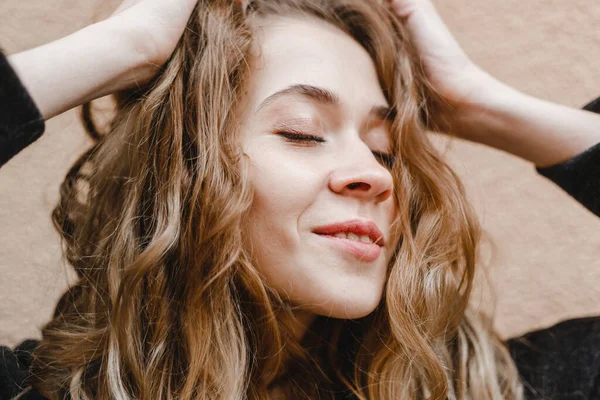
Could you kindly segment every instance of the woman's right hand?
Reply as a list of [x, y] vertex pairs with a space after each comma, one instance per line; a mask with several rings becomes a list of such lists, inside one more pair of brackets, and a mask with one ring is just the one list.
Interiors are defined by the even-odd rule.
[[449, 115], [453, 115], [465, 108], [469, 104], [478, 101], [478, 97], [494, 79], [471, 61], [447, 28], [430, 0], [388, 0], [393, 10], [404, 22], [409, 31], [412, 41], [416, 47], [428, 79], [443, 105], [448, 108], [451, 112], [444, 116], [445, 120], [441, 120], [439, 116], [442, 109], [436, 109], [437, 121], [433, 120], [440, 127], [451, 128], [452, 121], [447, 120]]
[[49, 119], [79, 105], [117, 91], [145, 84], [153, 78], [174, 50], [198, 0], [125, 0], [108, 19], [86, 27], [70, 35], [55, 41], [8, 57], [9, 61], [45, 119]]
[[198, 0], [123, 0], [116, 10], [102, 23], [107, 25], [111, 24], [126, 37], [130, 40], [134, 48], [142, 54], [147, 63], [156, 66], [152, 72], [141, 71], [137, 84], [146, 83], [170, 57], [182, 35], [192, 12]]

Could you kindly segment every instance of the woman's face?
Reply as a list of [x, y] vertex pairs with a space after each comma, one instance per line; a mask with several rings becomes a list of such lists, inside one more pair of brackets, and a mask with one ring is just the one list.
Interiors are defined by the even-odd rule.
[[254, 65], [242, 118], [242, 144], [251, 164], [250, 177], [255, 193], [253, 205], [246, 221], [246, 232], [254, 260], [269, 285], [294, 305], [309, 313], [341, 318], [359, 318], [372, 312], [380, 301], [386, 277], [386, 269], [394, 244], [390, 242], [390, 226], [396, 212], [391, 172], [377, 153], [390, 154], [388, 104], [379, 85], [373, 61], [360, 45], [340, 30], [318, 19], [272, 17], [262, 20], [258, 29], [260, 48]]

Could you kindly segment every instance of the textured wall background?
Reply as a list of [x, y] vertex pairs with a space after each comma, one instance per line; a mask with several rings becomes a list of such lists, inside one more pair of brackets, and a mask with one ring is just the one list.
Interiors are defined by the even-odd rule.
[[[564, 319], [600, 313], [600, 221], [535, 171], [530, 164], [498, 151], [462, 142], [454, 142], [447, 153], [449, 158], [466, 183], [471, 198], [487, 231], [496, 244], [496, 253], [487, 269], [490, 284], [497, 295], [496, 327], [506, 337], [551, 325]], [[600, 42], [600, 6], [594, 0], [463, 0], [441, 1], [435, 2], [446, 23], [470, 56], [496, 77], [527, 93], [563, 104], [579, 107], [600, 95]], [[75, 109], [48, 121], [45, 135], [0, 170], [0, 343], [14, 345], [24, 338], [39, 337], [39, 328], [50, 318], [57, 299], [67, 286], [71, 271], [61, 260], [60, 243], [50, 221], [50, 212], [58, 198], [58, 187], [68, 168], [87, 145]], [[0, 44], [9, 55], [57, 39], [104, 17], [117, 6], [119, 0], [56, 0], [51, 2], [40, 0], [1, 0], [0, 5]], [[490, 288], [481, 285], [472, 301], [481, 308], [490, 309]]]

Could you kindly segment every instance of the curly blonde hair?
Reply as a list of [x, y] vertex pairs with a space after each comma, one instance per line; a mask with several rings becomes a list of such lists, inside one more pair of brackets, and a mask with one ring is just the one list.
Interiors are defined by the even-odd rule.
[[[424, 122], [434, 95], [425, 78], [404, 26], [387, 6], [364, 0], [254, 0], [245, 11], [232, 0], [200, 0], [174, 53], [155, 80], [146, 86], [116, 94], [116, 115], [106, 133], [99, 134], [92, 121], [89, 104], [84, 107], [84, 122], [95, 143], [72, 167], [61, 187], [61, 198], [52, 217], [63, 238], [66, 257], [79, 276], [78, 283], [64, 294], [34, 353], [33, 385], [45, 396], [56, 400], [68, 395], [75, 399], [217, 399], [228, 400], [284, 398], [429, 399], [522, 399], [522, 384], [505, 346], [482, 315], [469, 310], [468, 302], [473, 284], [481, 230], [460, 181], [429, 140]], [[355, 321], [318, 317], [301, 340], [296, 339], [280, 316], [292, 311], [264, 281], [245, 249], [241, 226], [251, 204], [252, 190], [246, 177], [247, 164], [240, 145], [236, 114], [251, 68], [251, 46], [255, 42], [253, 18], [270, 15], [309, 16], [327, 21], [354, 38], [372, 56], [384, 95], [396, 112], [391, 131], [396, 160], [392, 171], [398, 212], [392, 231], [398, 244], [390, 261], [384, 296], [374, 313]]]

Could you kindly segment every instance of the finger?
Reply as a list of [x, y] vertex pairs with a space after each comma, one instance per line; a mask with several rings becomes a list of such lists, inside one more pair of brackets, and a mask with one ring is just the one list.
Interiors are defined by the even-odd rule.
[[430, 0], [389, 0], [392, 7], [399, 17], [404, 18], [410, 17], [413, 13], [418, 12], [424, 12], [428, 13], [435, 12], [434, 7]]
[[462, 52], [462, 50], [437, 11], [432, 1], [428, 0], [388, 0], [393, 10], [400, 18], [404, 19], [411, 33], [417, 41], [425, 42], [431, 45], [440, 46], [446, 50]]

